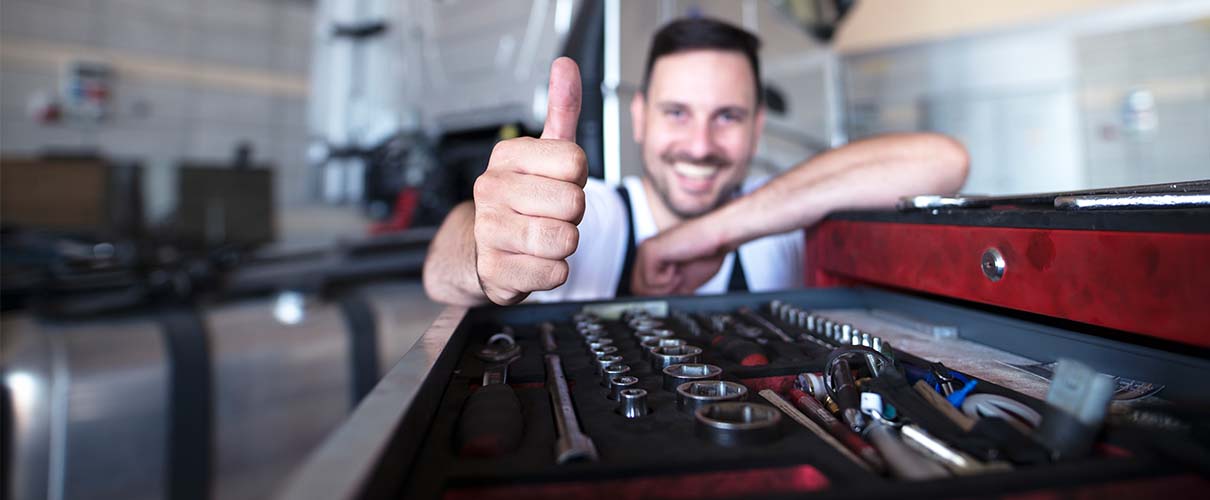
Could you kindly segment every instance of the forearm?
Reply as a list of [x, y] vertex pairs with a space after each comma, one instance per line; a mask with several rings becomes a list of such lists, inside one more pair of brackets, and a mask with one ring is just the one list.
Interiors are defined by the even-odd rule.
[[446, 304], [471, 306], [485, 303], [487, 299], [480, 286], [476, 266], [474, 231], [475, 211], [473, 202], [465, 202], [456, 206], [445, 219], [430, 245], [424, 265], [423, 274], [423, 281], [426, 293], [432, 300]]
[[910, 194], [954, 192], [963, 184], [967, 175], [968, 159], [965, 149], [956, 141], [938, 134], [893, 134], [859, 141], [818, 155], [782, 174], [757, 190], [698, 220], [701, 228], [720, 228], [717, 236], [721, 247], [732, 247], [757, 238], [813, 225], [833, 211], [851, 209], [884, 208], [893, 206], [899, 197]]

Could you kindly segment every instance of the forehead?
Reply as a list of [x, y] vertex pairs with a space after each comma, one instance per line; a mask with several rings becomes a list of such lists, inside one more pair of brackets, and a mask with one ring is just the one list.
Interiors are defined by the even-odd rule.
[[656, 60], [652, 68], [648, 88], [648, 97], [651, 102], [672, 101], [704, 106], [740, 106], [751, 108], [755, 106], [755, 81], [750, 64], [744, 55], [735, 51], [707, 50], [695, 50], [665, 55]]

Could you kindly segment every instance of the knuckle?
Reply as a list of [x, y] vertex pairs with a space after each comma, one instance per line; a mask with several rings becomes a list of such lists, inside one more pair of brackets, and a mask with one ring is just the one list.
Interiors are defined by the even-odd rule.
[[573, 225], [564, 223], [559, 239], [561, 244], [559, 253], [564, 257], [569, 256], [575, 252], [578, 246], [579, 236], [579, 232], [577, 227]]
[[583, 189], [577, 187], [572, 189], [570, 203], [569, 203], [571, 212], [569, 220], [573, 220], [578, 221], [583, 215], [586, 209], [586, 195]]
[[473, 186], [472, 197], [476, 202], [485, 201], [490, 197], [493, 190], [493, 183], [492, 176], [485, 172], [476, 179]]
[[491, 159], [491, 163], [507, 160], [511, 155], [514, 143], [510, 140], [505, 140], [496, 142], [492, 149], [490, 157]]
[[548, 267], [546, 275], [546, 281], [545, 286], [551, 289], [559, 286], [566, 282], [569, 275], [569, 266], [567, 262], [560, 260], [561, 261], [552, 262]]
[[551, 239], [549, 227], [542, 219], [530, 217], [524, 227], [524, 236], [527, 252], [532, 255], [542, 255], [547, 254]]
[[569, 144], [572, 148], [571, 155], [571, 163], [578, 168], [586, 168], [587, 164], [587, 157], [585, 152], [582, 148], [573, 143]]

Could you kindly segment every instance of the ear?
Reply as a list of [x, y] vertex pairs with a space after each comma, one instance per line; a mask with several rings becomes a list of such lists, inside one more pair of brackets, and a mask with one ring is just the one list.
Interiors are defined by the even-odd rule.
[[633, 140], [637, 143], [641, 143], [645, 130], [645, 116], [646, 106], [644, 93], [640, 91], [635, 93], [630, 105], [630, 110], [632, 125]]

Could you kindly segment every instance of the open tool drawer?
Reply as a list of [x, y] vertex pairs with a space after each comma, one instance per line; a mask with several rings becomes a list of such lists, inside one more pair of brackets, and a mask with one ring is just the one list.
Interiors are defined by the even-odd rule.
[[[917, 372], [935, 361], [979, 381], [973, 392], [1004, 395], [1046, 415], [1046, 380], [1010, 365], [1028, 366], [1072, 357], [1099, 371], [1161, 386], [1165, 411], [1112, 413], [1087, 456], [1046, 459], [925, 480], [908, 480], [866, 469], [782, 412], [776, 435], [767, 441], [727, 447], [700, 435], [693, 415], [678, 410], [675, 394], [663, 388], [663, 378], [644, 358], [630, 326], [621, 320], [599, 321], [647, 397], [648, 415], [629, 419], [617, 412], [618, 403], [610, 400], [572, 317], [592, 304], [575, 303], [450, 310], [438, 320], [413, 351], [373, 391], [351, 417], [292, 478], [280, 495], [285, 498], [741, 498], [813, 495], [851, 498], [896, 496], [973, 497], [1040, 493], [1146, 498], [1191, 494], [1207, 487], [1206, 418], [1196, 412], [1210, 397], [1198, 384], [1210, 375], [1210, 362], [1200, 357], [1124, 343], [915, 297], [867, 288], [836, 288], [777, 293], [672, 298], [652, 303], [666, 308], [662, 326], [702, 350], [701, 361], [722, 368], [721, 378], [747, 387], [747, 402], [769, 404], [757, 393], [765, 388], [787, 396], [798, 374], [824, 371], [829, 351], [827, 337], [812, 333], [769, 307], [775, 300], [859, 329], [893, 346], [897, 363]], [[508, 381], [521, 406], [522, 435], [515, 449], [492, 457], [459, 456], [459, 427], [469, 395], [480, 388], [485, 364], [474, 354], [505, 325], [511, 328], [522, 355], [510, 365]], [[598, 460], [556, 464], [556, 418], [548, 386], [541, 329], [550, 322], [578, 424], [595, 445]], [[753, 366], [752, 360], [716, 347], [707, 317], [729, 314], [728, 334], [757, 332], [767, 364]], [[888, 400], [904, 401], [896, 418], [913, 422], [935, 437], [954, 437], [953, 424], [923, 402], [899, 392]], [[957, 329], [958, 338], [938, 338], [924, 332], [923, 324]], [[700, 319], [698, 334], [677, 317], [686, 315]], [[771, 325], [794, 340], [788, 343], [767, 331]], [[1000, 452], [998, 462], [1026, 455]], [[756, 320], [738, 313], [742, 307], [762, 318]], [[864, 390], [882, 390], [866, 381]]]

